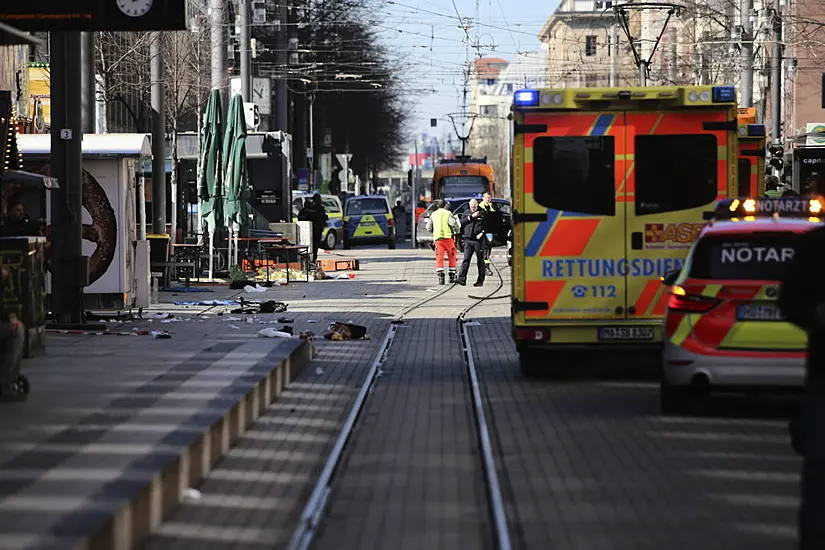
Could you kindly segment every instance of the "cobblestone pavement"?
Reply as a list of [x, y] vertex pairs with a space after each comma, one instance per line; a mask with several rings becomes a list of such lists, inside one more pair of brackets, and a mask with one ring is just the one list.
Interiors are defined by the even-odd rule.
[[[359, 249], [338, 254], [360, 257], [362, 267], [353, 281], [324, 281], [308, 285], [296, 284], [271, 290], [264, 294], [290, 303], [289, 315], [295, 318], [295, 328], [321, 332], [331, 320], [352, 321], [367, 326], [372, 340], [336, 342], [318, 340], [318, 355], [303, 375], [294, 382], [268, 412], [226, 456], [199, 489], [202, 495], [199, 500], [185, 503], [170, 521], [165, 522], [146, 546], [147, 550], [202, 548], [268, 549], [282, 547], [289, 538], [334, 440], [393, 317], [414, 301], [431, 296], [437, 291], [432, 252], [399, 248], [395, 251]], [[231, 321], [239, 334], [252, 337], [258, 325]], [[400, 337], [407, 331], [433, 330], [420, 317], [416, 328], [403, 328], [399, 333], [400, 341], [412, 337]], [[453, 289], [454, 304], [463, 304], [468, 293], [462, 289]], [[402, 357], [412, 356], [412, 344], [408, 344]], [[455, 333], [454, 324], [450, 316], [449, 327]], [[459, 393], [461, 380], [454, 381]], [[308, 319], [319, 320], [314, 324], [307, 324]], [[453, 368], [453, 376], [462, 372]], [[439, 460], [434, 450], [433, 460]], [[471, 443], [462, 446], [469, 450]]]
[[494, 300], [473, 312], [481, 325], [471, 327], [476, 360], [487, 397], [515, 548], [554, 548], [598, 550], [686, 549], [723, 550], [752, 549], [794, 549], [799, 461], [790, 449], [787, 433], [787, 401], [734, 399], [717, 400], [695, 417], [666, 417], [659, 414], [657, 382], [587, 371], [569, 380], [528, 380], [520, 376], [515, 348], [509, 337], [508, 300]]
[[186, 447], [188, 438], [200, 428], [206, 429], [258, 380], [292, 353], [297, 344], [296, 340], [264, 341], [225, 340], [216, 343], [215, 334], [222, 328], [219, 320], [198, 317], [194, 308], [178, 323], [138, 321], [122, 327], [170, 329], [173, 338], [156, 340], [149, 336], [95, 336], [48, 334], [46, 355], [24, 361], [23, 369], [31, 381], [32, 391], [27, 403], [0, 403], [0, 527], [0, 548], [9, 550], [46, 541], [66, 547], [77, 538], [92, 534], [116, 508], [157, 473], [166, 458]]
[[[581, 369], [581, 376], [564, 380], [526, 380], [520, 375], [510, 333], [508, 298], [486, 300], [468, 315], [479, 323], [470, 328], [488, 409], [514, 548], [538, 549], [624, 550], [701, 547], [706, 550], [793, 549], [799, 463], [788, 446], [784, 404], [780, 401], [723, 400], [692, 418], [661, 417], [658, 408], [658, 387], [654, 381]], [[483, 289], [457, 287], [406, 316], [343, 463], [315, 549], [408, 548], [490, 548], [490, 530], [465, 377], [453, 318], [473, 297], [489, 294], [498, 282], [490, 277]], [[434, 291], [431, 254], [398, 249], [396, 258], [378, 250], [371, 268], [369, 251], [355, 250], [367, 266], [354, 281], [329, 281], [329, 290], [300, 299], [298, 285], [272, 290], [290, 302], [290, 314], [299, 319], [334, 320], [347, 315], [369, 327], [372, 341], [320, 342], [318, 357], [272, 409], [228, 455], [201, 488], [201, 499], [185, 504], [146, 546], [150, 550], [195, 548], [281, 549], [293, 528], [390, 319], [404, 306]], [[509, 295], [509, 269], [499, 260], [506, 282], [494, 297]], [[240, 326], [237, 332], [254, 334], [253, 327]]]

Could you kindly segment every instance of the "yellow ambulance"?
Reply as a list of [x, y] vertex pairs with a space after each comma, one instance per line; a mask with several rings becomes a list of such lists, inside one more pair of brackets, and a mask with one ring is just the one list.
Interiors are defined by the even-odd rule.
[[737, 193], [737, 106], [734, 86], [678, 86], [670, 87], [551, 89], [517, 90], [512, 107], [513, 128], [513, 223], [512, 332], [519, 354], [521, 370], [527, 377], [553, 367], [551, 349], [660, 349], [667, 296], [659, 277], [682, 267], [683, 259], [718, 201]]

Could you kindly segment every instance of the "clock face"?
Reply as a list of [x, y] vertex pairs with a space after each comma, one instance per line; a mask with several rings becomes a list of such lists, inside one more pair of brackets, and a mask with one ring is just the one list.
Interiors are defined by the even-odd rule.
[[152, 7], [154, 0], [117, 0], [117, 5], [121, 12], [130, 17], [140, 17], [145, 15]]

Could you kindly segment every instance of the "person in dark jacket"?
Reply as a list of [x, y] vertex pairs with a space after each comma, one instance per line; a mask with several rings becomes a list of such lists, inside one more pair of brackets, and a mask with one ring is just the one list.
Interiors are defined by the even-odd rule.
[[478, 277], [473, 286], [478, 287], [483, 285], [485, 278], [485, 257], [484, 213], [480, 210], [476, 199], [472, 199], [469, 204], [469, 209], [461, 218], [460, 225], [464, 247], [464, 258], [456, 282], [461, 285], [465, 285], [472, 257], [476, 257], [478, 269]]
[[328, 218], [320, 194], [315, 193], [311, 200], [305, 201], [304, 206], [298, 214], [298, 219], [302, 221], [308, 221], [312, 223], [312, 239], [313, 243], [312, 254], [313, 262], [317, 262], [317, 254], [321, 244], [323, 234]]
[[780, 287], [778, 305], [787, 320], [808, 333], [808, 344], [804, 390], [798, 417], [797, 433], [792, 429], [792, 439], [795, 447], [803, 456], [801, 487], [801, 501], [798, 523], [798, 550], [825, 549], [825, 452], [825, 289], [820, 280], [825, 272], [825, 227], [818, 227], [799, 237], [794, 257], [789, 265]]
[[31, 236], [36, 237], [43, 236], [39, 226], [28, 219], [24, 205], [19, 202], [13, 202], [8, 205], [6, 218], [0, 225], [0, 236], [5, 237], [18, 237]]

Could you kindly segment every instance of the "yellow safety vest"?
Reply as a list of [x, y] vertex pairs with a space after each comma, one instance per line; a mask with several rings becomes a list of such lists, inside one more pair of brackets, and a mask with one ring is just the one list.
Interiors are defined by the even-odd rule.
[[433, 226], [433, 239], [435, 240], [449, 238], [453, 238], [453, 232], [449, 223], [452, 213], [445, 208], [439, 208], [431, 214], [431, 218]]
[[494, 206], [492, 202], [490, 204], [486, 205], [482, 202], [479, 203], [479, 208], [484, 210], [491, 211], [491, 212], [495, 210]]

